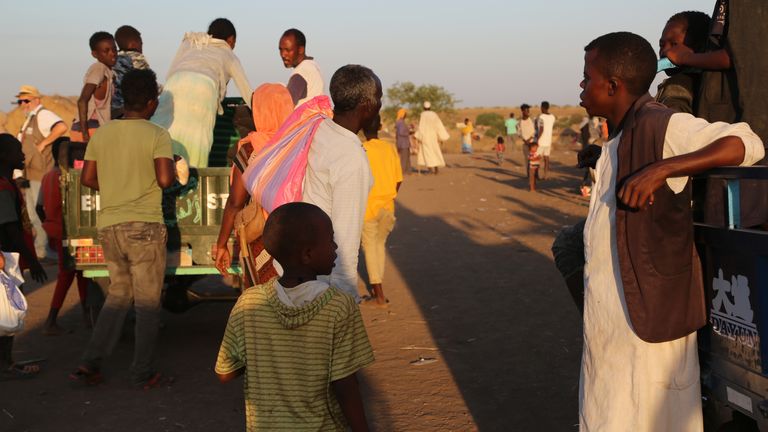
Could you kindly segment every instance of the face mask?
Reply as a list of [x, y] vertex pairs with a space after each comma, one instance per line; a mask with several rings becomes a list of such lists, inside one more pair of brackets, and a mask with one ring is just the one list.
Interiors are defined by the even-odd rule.
[[665, 57], [660, 59], [659, 59], [657, 63], [657, 73], [670, 69], [673, 69], [678, 67], [667, 58]]

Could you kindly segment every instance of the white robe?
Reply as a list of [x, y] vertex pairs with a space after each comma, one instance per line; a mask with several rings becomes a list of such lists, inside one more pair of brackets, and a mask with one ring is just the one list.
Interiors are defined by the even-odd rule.
[[446, 141], [450, 137], [438, 115], [432, 111], [425, 111], [421, 113], [418, 129], [414, 137], [422, 143], [417, 156], [417, 164], [420, 166], [425, 166], [430, 168], [446, 166], [440, 147], [440, 141]]
[[[680, 432], [701, 431], [703, 427], [701, 407], [696, 333], [665, 343], [648, 343], [638, 338], [632, 328], [626, 306], [618, 261], [615, 218], [616, 202], [617, 149], [621, 134], [605, 144], [597, 166], [587, 222], [584, 233], [585, 255], [584, 341], [580, 385], [580, 431]], [[733, 135], [741, 137], [745, 145], [745, 158], [742, 165], [750, 165], [760, 160], [764, 153], [761, 141], [745, 124], [710, 123], [687, 114], [674, 114], [669, 121], [662, 157], [666, 158], [696, 151], [720, 137]], [[684, 189], [689, 178], [667, 179], [667, 185], [677, 194]]]

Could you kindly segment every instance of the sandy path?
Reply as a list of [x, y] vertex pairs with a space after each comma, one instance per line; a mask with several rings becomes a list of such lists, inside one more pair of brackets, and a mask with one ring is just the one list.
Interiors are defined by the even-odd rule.
[[[576, 154], [563, 151], [554, 154], [555, 170], [552, 180], [541, 183], [541, 193], [529, 194], [516, 151], [502, 169], [490, 160], [492, 155], [448, 155], [449, 166], [438, 175], [407, 176], [398, 199], [398, 225], [390, 238], [385, 290], [392, 302], [388, 311], [363, 307], [364, 318], [378, 361], [362, 373], [368, 412], [374, 431], [531, 430], [550, 431], [575, 430], [581, 331], [579, 318], [552, 263], [549, 250], [554, 234], [563, 225], [573, 223], [586, 213], [586, 202], [574, 194], [581, 174], [571, 167]], [[18, 339], [16, 354], [18, 358], [45, 357], [44, 372], [34, 380], [0, 382], [0, 431], [238, 431], [244, 429], [241, 384], [219, 385], [211, 371], [231, 303], [202, 304], [181, 315], [166, 314], [157, 355], [160, 368], [178, 377], [174, 386], [145, 393], [131, 388], [127, 376], [133, 344], [123, 340], [105, 366], [110, 381], [94, 389], [70, 389], [65, 375], [75, 366], [88, 338], [75, 305], [75, 289], [70, 291], [62, 324], [74, 329], [74, 333], [57, 337], [43, 337], [40, 332], [54, 285], [29, 285], [30, 314], [27, 329]], [[436, 358], [432, 364], [412, 365], [419, 357]]]

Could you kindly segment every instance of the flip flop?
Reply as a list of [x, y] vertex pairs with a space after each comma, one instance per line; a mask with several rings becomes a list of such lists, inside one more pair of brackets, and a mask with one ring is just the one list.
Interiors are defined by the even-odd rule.
[[98, 371], [94, 371], [82, 366], [81, 366], [69, 375], [70, 381], [74, 384], [78, 384], [88, 386], [94, 386], [99, 384], [103, 382], [103, 378], [102, 374]]
[[150, 378], [144, 381], [137, 383], [137, 386], [142, 388], [144, 390], [150, 390], [162, 386], [168, 386], [172, 385], [175, 381], [174, 377], [166, 376], [159, 372], [155, 372]]
[[0, 380], [28, 379], [36, 377], [39, 373], [40, 369], [39, 365], [33, 364], [23, 364], [15, 363], [11, 366], [5, 370], [0, 373]]

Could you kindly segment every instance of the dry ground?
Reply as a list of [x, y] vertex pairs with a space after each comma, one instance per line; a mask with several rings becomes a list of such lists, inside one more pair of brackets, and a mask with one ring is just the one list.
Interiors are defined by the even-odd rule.
[[[556, 148], [553, 154], [555, 169], [552, 179], [540, 184], [540, 193], [530, 193], [520, 165], [520, 152], [508, 150], [508, 160], [502, 168], [492, 162], [492, 154], [448, 155], [449, 166], [437, 175], [407, 175], [398, 200], [396, 228], [390, 238], [385, 290], [392, 302], [389, 310], [363, 308], [363, 316], [378, 361], [361, 373], [368, 416], [375, 431], [576, 431], [578, 375], [581, 344], [580, 319], [551, 260], [550, 246], [557, 229], [586, 215], [587, 202], [576, 195], [581, 173], [573, 167], [575, 152]], [[157, 353], [157, 366], [177, 377], [175, 385], [146, 392], [133, 389], [126, 376], [133, 347], [129, 337], [120, 343], [104, 368], [109, 380], [97, 388], [70, 389], [66, 376], [76, 365], [89, 337], [75, 306], [75, 289], [70, 290], [62, 323], [75, 331], [58, 337], [44, 337], [40, 331], [53, 290], [53, 282], [42, 285], [28, 284], [30, 310], [26, 329], [17, 339], [17, 358], [45, 358], [42, 374], [33, 380], [0, 382], [0, 431], [244, 431], [241, 380], [223, 386], [216, 381], [212, 370], [218, 346], [232, 303], [205, 303], [179, 315], [165, 313]], [[419, 357], [434, 358], [433, 364], [413, 365]], [[55, 266], [47, 267], [53, 278]], [[201, 285], [216, 283], [210, 278]]]

